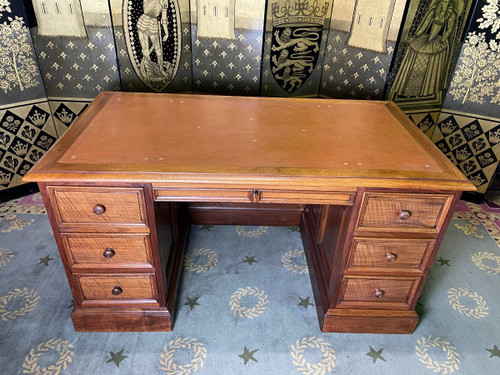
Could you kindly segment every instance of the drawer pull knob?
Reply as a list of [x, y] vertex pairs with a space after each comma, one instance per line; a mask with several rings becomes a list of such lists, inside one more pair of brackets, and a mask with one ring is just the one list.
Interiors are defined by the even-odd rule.
[[399, 213], [399, 218], [402, 220], [408, 220], [410, 218], [411, 214], [411, 212], [407, 210], [401, 210]]
[[384, 296], [384, 291], [377, 288], [375, 290], [375, 294], [374, 294], [376, 298], [380, 298]]
[[96, 204], [93, 209], [93, 211], [96, 215], [100, 215], [104, 213], [106, 209], [104, 205], [100, 204]]
[[107, 249], [103, 252], [103, 256], [106, 258], [113, 258], [111, 257], [115, 256], [115, 252], [114, 249], [110, 248], [105, 248]]
[[258, 189], [253, 189], [252, 191], [253, 199], [255, 202], [259, 201], [259, 193]]
[[116, 296], [119, 295], [123, 292], [122, 288], [119, 286], [115, 286], [112, 290], [112, 294]]
[[397, 256], [397, 254], [392, 253], [388, 253], [385, 255], [387, 262], [394, 262], [396, 260]]

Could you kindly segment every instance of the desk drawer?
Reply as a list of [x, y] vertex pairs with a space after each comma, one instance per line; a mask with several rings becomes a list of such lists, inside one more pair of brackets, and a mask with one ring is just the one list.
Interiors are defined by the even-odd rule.
[[221, 189], [199, 188], [154, 188], [154, 197], [155, 201], [168, 201], [191, 202], [252, 202], [252, 191], [248, 189]]
[[154, 275], [150, 274], [120, 275], [113, 274], [105, 276], [93, 275], [84, 275], [76, 276], [80, 285], [84, 300], [141, 300], [148, 301], [157, 299]]
[[144, 196], [143, 190], [138, 188], [118, 188], [56, 187], [49, 187], [48, 190], [52, 197], [55, 214], [59, 224], [146, 224]]
[[351, 247], [349, 259], [346, 267], [348, 271], [362, 271], [381, 272], [385, 271], [389, 272], [398, 271], [423, 271], [426, 263], [427, 254], [431, 251], [434, 246], [435, 240], [427, 239], [395, 239], [373, 238], [355, 238]]
[[269, 190], [263, 189], [257, 191], [258, 202], [265, 203], [283, 203], [306, 204], [321, 204], [344, 205], [353, 205], [355, 194], [354, 192], [347, 192], [338, 191], [340, 192], [328, 191], [298, 191], [276, 190]]
[[62, 234], [63, 241], [69, 251], [74, 264], [93, 266], [132, 266], [152, 267], [151, 245], [149, 235], [123, 235], [101, 234], [97, 235], [83, 234]]
[[[345, 277], [343, 283], [343, 291], [339, 307], [343, 304], [360, 305], [368, 307], [374, 307], [373, 304], [398, 303], [404, 306], [409, 305], [410, 300], [415, 289], [418, 284], [419, 278], [395, 278], [363, 277]], [[372, 303], [371, 305], [366, 303]]]
[[371, 192], [364, 195], [359, 219], [357, 225], [357, 230], [380, 231], [413, 232], [427, 232], [438, 233], [446, 216], [446, 214], [451, 204], [453, 196], [448, 195], [389, 193], [379, 193]]

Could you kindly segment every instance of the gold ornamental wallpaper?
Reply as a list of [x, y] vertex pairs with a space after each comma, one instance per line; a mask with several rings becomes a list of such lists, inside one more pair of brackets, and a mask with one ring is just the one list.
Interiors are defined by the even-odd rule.
[[228, 95], [337, 98], [371, 100], [392, 100], [402, 108], [424, 134], [484, 193], [495, 176], [500, 154], [500, 0], [266, 0], [0, 0], [0, 191], [20, 185], [22, 177], [79, 116], [98, 93], [104, 90], [197, 93]]

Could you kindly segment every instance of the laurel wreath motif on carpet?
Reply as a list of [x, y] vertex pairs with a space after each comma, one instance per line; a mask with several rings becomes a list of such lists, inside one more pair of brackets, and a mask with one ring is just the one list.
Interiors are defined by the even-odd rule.
[[[40, 344], [35, 348], [32, 348], [29, 353], [25, 358], [23, 365], [23, 374], [29, 374], [58, 375], [61, 371], [66, 369], [71, 362], [74, 355], [73, 347], [67, 340], [57, 339], [52, 339]], [[60, 354], [59, 359], [53, 364], [42, 368], [38, 363], [40, 356], [52, 350], [54, 350]]]
[[[487, 273], [500, 274], [500, 256], [497, 256], [493, 253], [481, 252], [479, 252], [472, 255], [471, 259], [478, 268], [482, 270], [489, 272]], [[490, 260], [495, 261], [498, 265], [498, 267], [494, 268], [486, 265], [484, 264], [484, 260]]]
[[[468, 317], [473, 317], [477, 319], [481, 319], [488, 315], [488, 311], [489, 309], [486, 305], [486, 301], [480, 296], [476, 293], [464, 288], [451, 288], [448, 292], [448, 296], [449, 302], [453, 309], [464, 315]], [[469, 308], [460, 303], [461, 297], [468, 297], [476, 302], [476, 308]]]
[[244, 226], [239, 226], [238, 224], [235, 229], [237, 234], [240, 236], [251, 238], [262, 236], [267, 230], [267, 226], [260, 226], [256, 228], [258, 229], [252, 230], [250, 231], [246, 230]]
[[[168, 346], [165, 346], [160, 361], [161, 369], [165, 371], [170, 375], [188, 375], [203, 367], [204, 361], [207, 356], [207, 349], [203, 343], [199, 342], [197, 338], [182, 337], [175, 340], [170, 340]], [[180, 364], [175, 363], [174, 355], [176, 351], [181, 349], [186, 349], [191, 350], [194, 354], [193, 358], [188, 363]]]
[[[430, 334], [429, 336], [418, 339], [415, 347], [417, 356], [422, 363], [426, 365], [426, 367], [436, 373], [440, 373], [444, 375], [452, 373], [459, 369], [460, 360], [458, 359], [459, 355], [455, 350], [456, 348], [448, 342], [443, 340], [439, 337], [432, 338]], [[428, 348], [441, 348], [446, 354], [446, 361], [442, 363], [437, 362], [430, 357], [428, 353]]]
[[[218, 259], [217, 253], [211, 249], [199, 248], [201, 249], [196, 249], [190, 253], [186, 254], [184, 264], [185, 268], [189, 271], [199, 273], [203, 272], [207, 272], [217, 265]], [[207, 261], [204, 265], [194, 264], [194, 257], [204, 256], [207, 257]]]
[[[256, 287], [250, 287], [236, 289], [238, 290], [231, 296], [229, 303], [230, 308], [234, 315], [238, 315], [239, 317], [254, 318], [264, 313], [266, 309], [269, 302], [268, 297], [263, 290], [261, 290]], [[241, 299], [248, 295], [257, 297], [258, 301], [254, 307], [247, 307], [241, 305]]]
[[[7, 321], [9, 319], [14, 319], [18, 317], [23, 316], [27, 313], [33, 310], [37, 304], [40, 297], [37, 292], [33, 290], [28, 290], [26, 287], [22, 289], [16, 289], [7, 293], [7, 295], [0, 297], [0, 315], [3, 321]], [[19, 309], [15, 310], [7, 310], [6, 307], [9, 303], [11, 301], [16, 298], [25, 298], [25, 303], [23, 307]]]
[[[334, 361], [336, 360], [335, 351], [331, 346], [331, 344], [323, 340], [323, 339], [312, 336], [313, 337], [304, 337], [296, 341], [295, 345], [291, 345], [291, 352], [292, 362], [298, 371], [305, 375], [320, 375], [332, 372], [335, 365]], [[323, 355], [321, 361], [317, 363], [312, 363], [307, 362], [304, 356], [304, 352], [308, 349], [319, 349]]]
[[[290, 251], [286, 253], [282, 256], [282, 265], [287, 269], [293, 272], [301, 274], [308, 273], [308, 267], [306, 263], [304, 250], [295, 249]], [[301, 259], [305, 262], [303, 264], [299, 264], [295, 262], [294, 263], [294, 259]]]
[[0, 268], [6, 265], [14, 256], [14, 254], [9, 250], [4, 248], [0, 248]]

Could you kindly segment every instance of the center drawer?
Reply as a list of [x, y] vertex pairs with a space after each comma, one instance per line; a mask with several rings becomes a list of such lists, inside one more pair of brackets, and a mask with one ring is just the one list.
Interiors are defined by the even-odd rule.
[[74, 234], [70, 233], [62, 235], [65, 246], [69, 251], [74, 269], [80, 266], [93, 266], [100, 267], [104, 266], [123, 267], [152, 267], [151, 243], [149, 235], [105, 234]]

